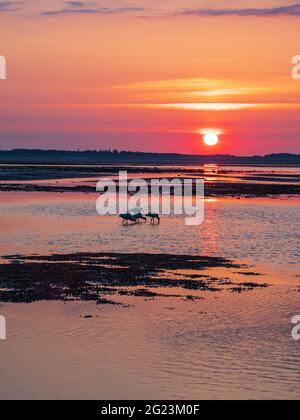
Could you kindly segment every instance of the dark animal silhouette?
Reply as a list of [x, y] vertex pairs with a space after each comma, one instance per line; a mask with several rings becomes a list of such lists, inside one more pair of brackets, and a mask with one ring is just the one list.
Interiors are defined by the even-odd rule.
[[126, 213], [124, 214], [120, 214], [119, 216], [122, 220], [122, 224], [124, 225], [128, 225], [130, 221], [131, 222], [134, 224], [136, 224], [140, 223], [141, 220], [145, 221], [146, 224], [147, 222], [147, 217], [150, 218], [150, 223], [153, 224], [154, 224], [156, 220], [159, 225], [160, 221], [160, 216], [156, 213], [148, 213], [145, 218], [142, 213], [138, 213], [133, 215], [130, 213]]
[[120, 214], [119, 216], [122, 220], [122, 224], [124, 225], [128, 225], [129, 222], [137, 223], [136, 219], [129, 213], [125, 213], [127, 214]]
[[147, 221], [146, 217], [143, 216], [142, 213], [138, 213], [134, 215], [133, 215], [129, 213], [124, 213], [126, 214], [120, 214], [120, 216], [119, 216], [122, 220], [122, 224], [124, 225], [128, 225], [130, 221], [131, 222], [135, 224], [139, 223], [142, 219], [143, 220], [147, 223]]
[[151, 213], [151, 212], [147, 214], [146, 213], [146, 217], [149, 217], [151, 219], [150, 222], [152, 224], [156, 223], [155, 222], [156, 219], [159, 225], [160, 221], [160, 217], [159, 214], [155, 213]]
[[133, 214], [133, 218], [138, 224], [141, 220], [145, 221], [146, 224], [147, 222], [147, 218], [142, 215], [142, 213], [138, 213], [134, 215]]

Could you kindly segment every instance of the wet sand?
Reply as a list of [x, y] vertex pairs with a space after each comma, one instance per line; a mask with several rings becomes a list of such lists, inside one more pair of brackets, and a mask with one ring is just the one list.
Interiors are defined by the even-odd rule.
[[[206, 197], [245, 197], [249, 198], [279, 196], [300, 196], [300, 185], [284, 185], [262, 184], [243, 183], [241, 184], [209, 182], [205, 182], [205, 191]], [[96, 182], [94, 187], [78, 185], [69, 187], [67, 186], [54, 186], [30, 184], [4, 184], [0, 184], [0, 192], [41, 192], [64, 193], [95, 193], [96, 189]], [[192, 193], [195, 194], [195, 186]], [[171, 190], [171, 195], [175, 192]], [[149, 194], [151, 190], [149, 185]]]
[[[176, 178], [180, 179], [185, 177], [196, 180], [202, 177], [205, 182], [205, 197], [229, 197], [246, 198], [281, 196], [300, 196], [300, 175], [298, 169], [293, 167], [279, 168], [270, 168], [266, 171], [259, 167], [236, 167], [212, 165], [200, 165], [195, 167], [183, 166], [135, 166], [131, 165], [125, 166], [117, 166], [59, 165], [55, 166], [51, 165], [34, 166], [26, 165], [0, 165], [1, 169], [0, 178], [0, 192], [22, 192], [77, 193], [95, 193], [97, 181], [102, 178], [108, 177], [117, 178], [119, 171], [127, 171], [129, 180], [137, 177], [144, 178], [158, 178], [168, 180]], [[149, 193], [151, 191], [149, 182]], [[195, 195], [195, 185], [193, 193]], [[171, 194], [175, 193], [171, 189]]]

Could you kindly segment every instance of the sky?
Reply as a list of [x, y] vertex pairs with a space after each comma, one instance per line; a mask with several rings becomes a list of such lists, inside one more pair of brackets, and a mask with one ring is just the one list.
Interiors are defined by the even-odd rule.
[[[82, 1], [28, 0], [0, 1], [0, 55], [5, 57], [7, 78], [0, 81], [0, 148], [87, 149], [111, 149], [202, 154], [222, 154], [249, 155], [285, 152], [300, 153], [300, 81], [292, 78], [292, 57], [300, 54], [300, 0], [264, 0], [255, 1], [159, 0], [122, 0]], [[221, 142], [215, 147], [208, 147], [203, 142], [203, 134], [211, 131], [217, 133]]]

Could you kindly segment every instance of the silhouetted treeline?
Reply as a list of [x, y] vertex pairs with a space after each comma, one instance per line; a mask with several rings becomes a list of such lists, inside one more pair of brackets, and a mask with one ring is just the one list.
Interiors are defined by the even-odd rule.
[[118, 163], [127, 164], [200, 164], [208, 163], [227, 164], [300, 164], [300, 154], [290, 154], [286, 153], [265, 155], [266, 156], [248, 156], [220, 155], [191, 155], [164, 153], [150, 153], [110, 150], [65, 151], [57, 150], [23, 149], [16, 149], [12, 150], [0, 150], [0, 163], [14, 163], [43, 164], [114, 164]]

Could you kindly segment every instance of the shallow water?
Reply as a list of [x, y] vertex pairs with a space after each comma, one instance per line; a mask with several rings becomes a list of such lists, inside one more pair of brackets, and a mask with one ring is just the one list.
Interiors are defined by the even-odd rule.
[[[214, 399], [265, 398], [298, 399], [300, 394], [300, 373], [299, 344], [291, 339], [291, 318], [299, 308], [297, 296], [284, 289], [274, 287], [272, 291], [255, 291], [245, 295], [221, 295], [217, 298], [206, 294], [204, 300], [195, 303], [166, 299], [145, 302], [141, 297], [128, 302], [135, 306], [127, 308], [98, 307], [82, 304], [42, 303], [27, 305], [6, 305], [0, 310], [8, 319], [8, 341], [0, 343], [1, 364], [0, 398], [34, 398], [151, 399]], [[91, 319], [83, 319], [86, 314], [93, 315]]]
[[5, 221], [1, 230], [0, 255], [25, 254], [35, 254], [46, 255], [54, 253], [91, 252], [145, 252], [219, 256], [245, 261], [254, 265], [267, 266], [270, 271], [281, 271], [288, 274], [294, 272], [298, 273], [300, 253], [300, 234], [296, 226], [300, 226], [300, 200], [296, 199], [214, 199], [205, 201], [205, 221], [202, 225], [195, 227], [186, 226], [184, 217], [169, 216], [163, 217], [161, 225], [144, 225], [123, 227], [116, 216], [100, 217], [96, 211], [97, 195], [80, 194], [30, 193], [0, 193], [0, 218]]
[[[27, 305], [7, 304], [0, 306], [0, 314], [7, 318], [7, 341], [0, 341], [0, 363], [1, 367], [0, 398], [49, 398], [136, 399], [267, 398], [300, 399], [300, 342], [293, 341], [291, 318], [300, 312], [299, 303], [299, 234], [300, 216], [298, 199], [217, 199], [205, 201], [205, 223], [198, 227], [187, 227], [183, 217], [164, 217], [160, 226], [145, 225], [122, 227], [117, 217], [99, 217], [95, 210], [96, 194], [0, 193], [1, 242], [0, 255], [87, 252], [145, 252], [219, 256], [252, 265], [255, 271], [263, 273], [271, 287], [242, 294], [202, 292], [203, 299], [195, 302], [169, 298], [124, 298], [129, 307], [98, 306], [85, 303], [54, 303], [44, 302]], [[212, 268], [212, 274], [219, 275], [218, 271]]]

